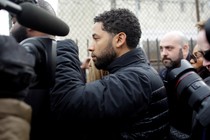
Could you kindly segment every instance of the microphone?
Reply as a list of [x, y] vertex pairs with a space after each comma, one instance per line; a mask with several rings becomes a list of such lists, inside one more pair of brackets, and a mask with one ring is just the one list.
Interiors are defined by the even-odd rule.
[[43, 9], [28, 2], [20, 3], [22, 4], [18, 5], [7, 0], [0, 0], [0, 8], [4, 9], [16, 15], [17, 21], [22, 25], [26, 27], [31, 28], [38, 31], [46, 33], [51, 35], [64, 36], [68, 34], [70, 30], [68, 25], [63, 21], [55, 16], [52, 15]]

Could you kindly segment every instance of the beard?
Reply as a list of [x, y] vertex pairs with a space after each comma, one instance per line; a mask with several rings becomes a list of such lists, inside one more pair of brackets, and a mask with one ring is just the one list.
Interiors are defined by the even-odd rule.
[[162, 60], [163, 65], [167, 68], [175, 68], [179, 66], [182, 58], [183, 59], [184, 59], [182, 49], [179, 50], [178, 58], [175, 60], [170, 59], [172, 58], [165, 58], [165, 56]]
[[117, 55], [111, 43], [111, 41], [109, 41], [109, 43], [107, 47], [102, 51], [100, 56], [96, 56], [97, 59], [94, 61], [95, 67], [98, 69], [103, 69], [105, 70], [110, 63], [115, 59]]
[[17, 29], [10, 32], [10, 35], [14, 37], [18, 43], [19, 43], [25, 39], [28, 38], [27, 34], [26, 27], [22, 26], [18, 27]]

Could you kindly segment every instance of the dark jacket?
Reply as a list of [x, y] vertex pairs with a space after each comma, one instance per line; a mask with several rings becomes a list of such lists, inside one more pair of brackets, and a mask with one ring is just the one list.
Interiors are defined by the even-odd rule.
[[57, 60], [56, 75], [56, 83], [51, 92], [51, 107], [58, 122], [59, 130], [55, 132], [60, 133], [60, 139], [77, 139], [75, 140], [86, 139], [92, 140], [96, 139], [99, 140], [107, 139], [105, 140], [122, 139], [132, 140], [136, 139], [140, 140], [153, 139], [164, 139], [168, 131], [168, 105], [164, 86], [162, 81], [158, 74], [147, 62], [141, 49], [135, 49], [114, 60], [107, 68], [110, 74], [104, 77], [100, 80], [88, 83], [83, 82], [79, 63], [80, 63], [77, 52], [71, 47], [72, 43], [68, 43], [60, 48], [59, 48]]
[[[66, 44], [62, 42], [71, 42], [71, 40], [60, 41], [56, 41], [45, 37], [33, 37], [35, 38], [30, 38], [22, 42], [22, 46], [27, 46], [27, 42], [28, 44], [30, 43], [34, 45], [29, 45], [31, 50], [30, 52], [36, 56], [36, 63], [35, 68], [36, 76], [35, 80], [31, 83], [28, 93], [24, 100], [24, 101], [32, 107], [32, 118], [31, 123], [30, 140], [41, 140], [52, 139], [55, 137], [51, 134], [53, 130], [54, 132], [54, 124], [55, 122], [51, 113], [50, 104], [50, 99], [49, 92], [50, 94], [50, 89], [54, 83], [55, 75], [55, 71], [57, 52], [57, 48], [60, 48]], [[82, 75], [83, 81], [85, 81], [84, 72], [85, 71], [82, 71], [83, 77]], [[77, 46], [74, 46], [76, 51], [78, 54], [78, 50]]]
[[55, 72], [56, 60], [56, 49], [57, 45], [56, 41], [46, 37], [32, 37], [34, 38], [29, 38], [20, 43], [24, 47], [28, 47], [29, 52], [30, 52], [35, 56], [36, 60], [35, 68], [34, 69], [36, 73], [36, 77], [33, 82], [31, 82], [28, 93], [24, 100], [24, 101], [32, 107], [31, 132], [30, 130], [30, 140], [41, 140], [50, 139], [50, 134], [49, 129], [51, 129], [51, 123], [52, 125], [51, 119], [50, 98], [49, 93], [50, 89], [53, 84], [53, 81]]

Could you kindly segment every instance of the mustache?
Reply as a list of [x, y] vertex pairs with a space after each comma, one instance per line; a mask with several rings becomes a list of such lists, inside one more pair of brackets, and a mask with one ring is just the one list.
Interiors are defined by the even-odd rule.
[[92, 52], [91, 57], [96, 57], [96, 54], [95, 56]]
[[169, 58], [166, 57], [162, 58], [162, 61], [167, 60], [172, 60]]

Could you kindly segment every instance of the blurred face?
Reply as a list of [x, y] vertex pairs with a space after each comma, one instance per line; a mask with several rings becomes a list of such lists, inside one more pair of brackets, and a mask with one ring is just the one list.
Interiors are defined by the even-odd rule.
[[168, 38], [163, 38], [160, 42], [160, 53], [162, 62], [165, 67], [168, 68], [178, 67], [180, 63], [181, 59], [183, 59], [183, 54], [181, 45], [175, 40], [167, 37]]
[[27, 38], [28, 38], [27, 33], [27, 28], [21, 25], [17, 22], [15, 17], [13, 17], [12, 20], [12, 26], [10, 30], [10, 35], [14, 37], [16, 40], [16, 41], [20, 43], [22, 41]]
[[93, 60], [96, 67], [96, 68], [101, 69], [106, 69], [106, 68], [116, 57], [117, 56], [114, 48], [113, 45], [112, 40], [113, 42], [113, 35], [103, 30], [102, 31], [103, 25], [101, 22], [98, 22], [94, 24], [92, 38], [92, 42], [88, 50], [92, 52], [91, 57], [92, 55], [92, 60]]
[[196, 45], [193, 50], [190, 62], [195, 69], [199, 69], [199, 68], [203, 67], [203, 55], [198, 45]]
[[[199, 31], [197, 38], [197, 42], [200, 47], [201, 51], [205, 54], [206, 51], [210, 49], [210, 46], [207, 40], [205, 30], [200, 30], [202, 31]], [[209, 61], [204, 58], [203, 61], [203, 66], [205, 66], [210, 72], [210, 61]]]

